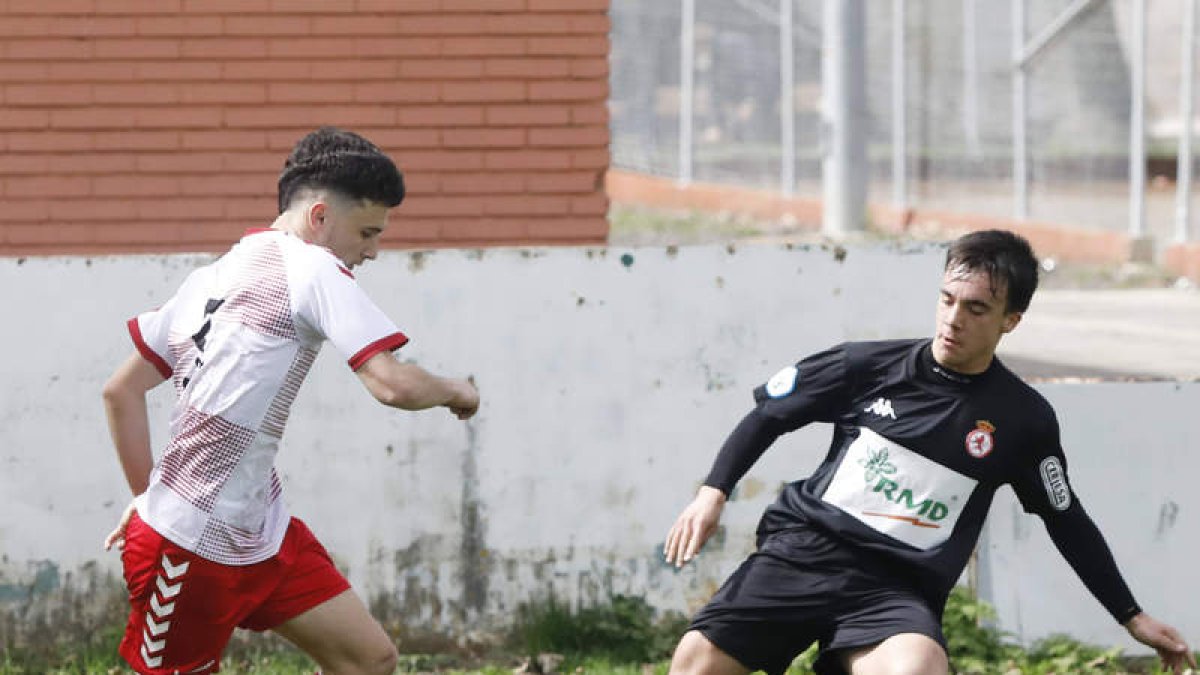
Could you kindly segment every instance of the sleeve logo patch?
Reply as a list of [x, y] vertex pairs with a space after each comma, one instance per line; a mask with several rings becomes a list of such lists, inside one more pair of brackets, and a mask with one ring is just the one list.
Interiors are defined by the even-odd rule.
[[765, 390], [768, 396], [772, 398], [781, 398], [789, 395], [794, 391], [798, 377], [798, 369], [794, 366], [790, 366], [781, 370], [769, 379], [765, 386]]
[[1071, 494], [1062, 465], [1056, 457], [1049, 457], [1040, 462], [1040, 472], [1051, 506], [1058, 511], [1064, 511], [1071, 506]]

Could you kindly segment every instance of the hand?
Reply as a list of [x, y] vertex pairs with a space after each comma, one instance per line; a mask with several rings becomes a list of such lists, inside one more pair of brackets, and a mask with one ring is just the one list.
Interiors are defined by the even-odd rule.
[[464, 421], [470, 418], [477, 412], [480, 402], [479, 394], [472, 375], [466, 380], [456, 381], [456, 398], [446, 405], [452, 413], [459, 419]]
[[118, 549], [123, 551], [125, 543], [125, 533], [129, 523], [135, 510], [135, 502], [131, 502], [124, 510], [117, 526], [104, 540], [104, 548], [106, 551], [111, 549], [115, 543]]
[[718, 489], [708, 486], [702, 486], [694, 499], [679, 516], [668, 534], [664, 548], [664, 555], [668, 564], [675, 564], [678, 569], [694, 558], [698, 551], [715, 531], [727, 496]]
[[1183, 674], [1185, 665], [1196, 669], [1196, 661], [1187, 644], [1173, 627], [1165, 624], [1142, 612], [1126, 623], [1125, 627], [1136, 640], [1156, 650], [1164, 666], [1168, 671], [1177, 675]]

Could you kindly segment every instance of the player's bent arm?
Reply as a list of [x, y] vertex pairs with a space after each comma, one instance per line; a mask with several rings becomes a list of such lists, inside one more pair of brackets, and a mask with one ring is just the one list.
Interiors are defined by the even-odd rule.
[[414, 364], [401, 362], [390, 352], [380, 352], [369, 359], [356, 371], [361, 381], [376, 400], [391, 407], [413, 411], [442, 406], [447, 407], [462, 419], [470, 417], [478, 409], [479, 397], [474, 386], [469, 381], [439, 377]]
[[1076, 498], [1067, 510], [1043, 515], [1043, 521], [1051, 539], [1060, 553], [1091, 593], [1120, 624], [1124, 624], [1141, 611], [1119, 570], [1109, 547], [1094, 522]]
[[150, 472], [153, 464], [145, 393], [165, 380], [156, 368], [135, 351], [114, 372], [103, 387], [103, 398], [111, 437], [129, 487], [135, 496], [145, 491], [148, 485]]

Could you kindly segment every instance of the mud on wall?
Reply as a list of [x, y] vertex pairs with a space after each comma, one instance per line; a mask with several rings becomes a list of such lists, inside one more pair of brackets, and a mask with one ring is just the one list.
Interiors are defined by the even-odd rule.
[[[803, 476], [825, 450], [825, 430], [804, 430], [780, 441], [743, 483], [724, 514], [725, 531], [692, 569], [676, 572], [660, 564], [660, 540], [677, 512], [691, 496], [727, 432], [750, 407], [750, 389], [801, 356], [844, 339], [923, 335], [931, 328], [942, 251], [936, 248], [751, 248], [490, 250], [386, 253], [358, 273], [359, 281], [412, 340], [400, 353], [439, 373], [475, 376], [485, 403], [476, 419], [465, 425], [444, 411], [405, 414], [376, 404], [345, 366], [345, 359], [327, 345], [296, 403], [279, 460], [287, 500], [329, 548], [358, 591], [395, 633], [483, 641], [510, 620], [516, 604], [550, 591], [570, 602], [598, 601], [613, 592], [643, 594], [658, 607], [686, 610], [699, 605], [749, 548], [756, 518], [782, 481]], [[99, 546], [129, 497], [106, 433], [98, 391], [111, 369], [131, 351], [124, 319], [162, 303], [187, 272], [211, 258], [205, 255], [0, 259], [0, 298], [11, 313], [4, 339], [0, 419], [0, 644], [16, 644], [36, 634], [74, 640], [122, 617], [119, 557]], [[168, 391], [151, 394], [155, 447], [164, 444]]]

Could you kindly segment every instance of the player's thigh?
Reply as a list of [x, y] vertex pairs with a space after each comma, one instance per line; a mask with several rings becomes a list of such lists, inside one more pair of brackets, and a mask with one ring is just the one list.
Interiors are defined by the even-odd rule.
[[902, 633], [892, 636], [875, 645], [846, 651], [841, 658], [846, 671], [854, 675], [946, 675], [949, 671], [948, 659], [945, 651], [937, 641], [925, 635], [917, 633]]
[[398, 658], [396, 648], [384, 630], [370, 614], [363, 602], [350, 589], [271, 629], [312, 657], [326, 672], [340, 675], [352, 673], [393, 673]]
[[751, 672], [735, 659], [720, 649], [710, 641], [698, 630], [690, 630], [683, 636], [674, 653], [670, 667], [670, 675], [744, 675]]

